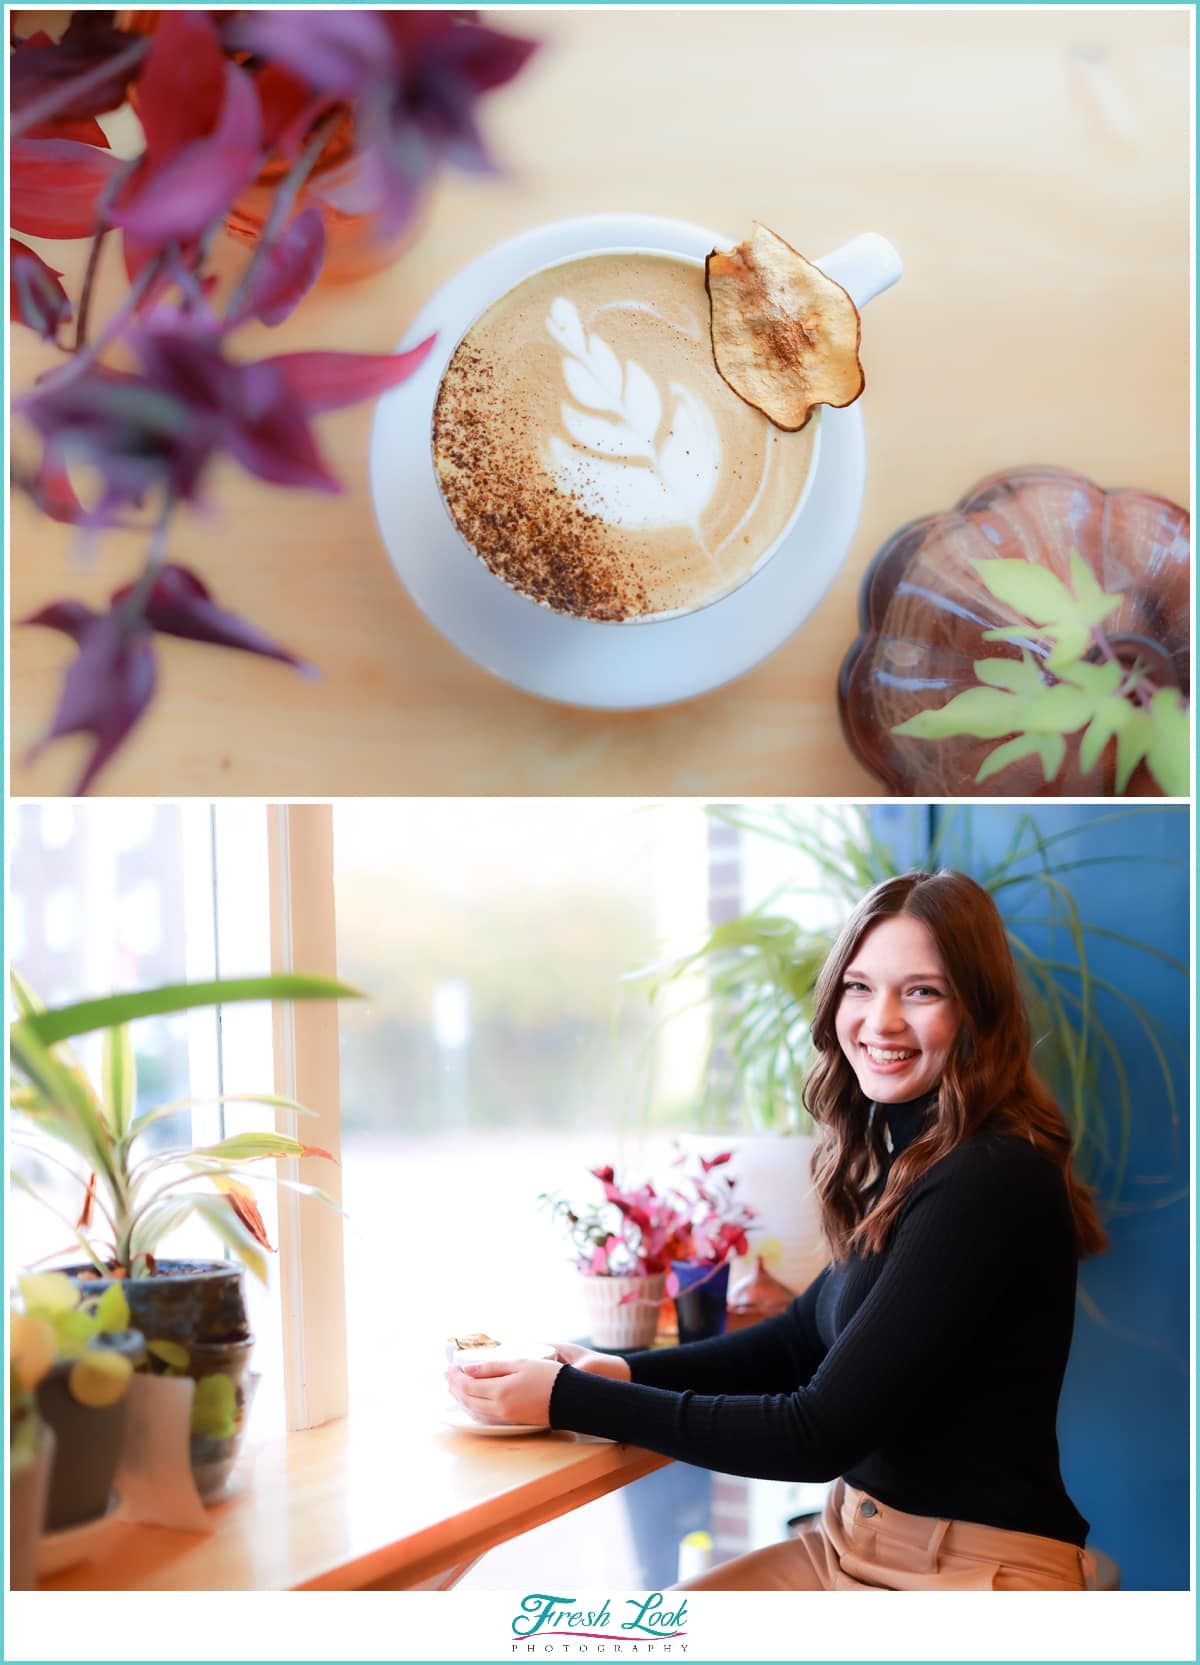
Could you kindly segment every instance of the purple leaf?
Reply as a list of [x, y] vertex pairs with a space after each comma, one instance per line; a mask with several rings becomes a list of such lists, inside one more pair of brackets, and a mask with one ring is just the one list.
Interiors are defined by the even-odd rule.
[[241, 367], [241, 397], [238, 410], [225, 436], [225, 446], [250, 473], [276, 484], [307, 487], [334, 493], [341, 491], [340, 483], [329, 471], [308, 428], [303, 400], [298, 400], [274, 366], [277, 361], [262, 361]]
[[311, 414], [335, 409], [375, 396], [408, 379], [421, 365], [433, 347], [437, 336], [430, 336], [407, 352], [383, 355], [330, 352], [311, 352], [285, 355], [264, 361], [281, 373], [292, 395]]
[[70, 301], [59, 279], [61, 274], [46, 264], [37, 253], [15, 238], [10, 238], [10, 320], [22, 322], [47, 340], [55, 340], [59, 325], [72, 316]]
[[387, 29], [378, 12], [348, 8], [338, 10], [250, 12], [230, 27], [230, 37], [235, 43], [286, 67], [314, 88], [340, 96], [353, 96], [382, 74], [395, 73], [394, 57]]
[[323, 261], [325, 245], [324, 225], [319, 209], [310, 207], [297, 216], [280, 239], [268, 252], [253, 291], [237, 321], [253, 315], [269, 327], [283, 322], [315, 282]]
[[18, 622], [24, 626], [40, 626], [55, 629], [69, 636], [78, 645], [88, 629], [100, 616], [82, 602], [67, 599], [49, 604], [36, 613]]
[[257, 174], [261, 160], [260, 143], [261, 131], [258, 101], [250, 77], [234, 65], [226, 66], [226, 96], [216, 131], [177, 149], [161, 164], [152, 150], [147, 151], [147, 162], [124, 191], [110, 216], [113, 222], [122, 226], [135, 241], [153, 248], [199, 236], [213, 221], [221, 216]]
[[108, 151], [70, 139], [15, 140], [10, 147], [10, 219], [13, 230], [47, 238], [73, 238], [89, 236], [95, 231], [98, 199], [124, 163]]
[[[87, 791], [99, 771], [129, 735], [147, 709], [155, 691], [156, 669], [149, 631], [123, 610], [68, 624], [65, 615], [48, 619], [38, 616], [26, 622], [45, 622], [74, 636], [79, 650], [65, 677], [57, 710], [48, 732], [32, 751], [35, 757], [53, 740], [74, 733], [90, 733], [96, 741], [92, 754], [73, 791], [80, 796]], [[51, 613], [76, 604], [59, 604], [42, 612]]]
[[[175, 564], [166, 564], [154, 581], [145, 610], [146, 622], [157, 632], [195, 641], [215, 644], [267, 657], [295, 667], [308, 677], [317, 676], [315, 668], [272, 640], [251, 624], [216, 604], [208, 588], [193, 571]], [[112, 599], [115, 608], [132, 591], [131, 585], [114, 592]], [[78, 607], [82, 604], [58, 603], [59, 607]], [[51, 623], [43, 617], [34, 622]], [[66, 630], [64, 622], [55, 627]]]
[[[64, 102], [55, 106], [56, 119], [85, 119], [118, 108], [125, 100], [130, 83], [136, 78], [145, 58], [132, 49], [143, 44], [138, 35], [111, 27], [112, 14], [76, 11], [58, 43], [42, 30], [17, 44], [10, 58], [10, 94], [12, 110], [15, 116], [49, 96], [61, 95]], [[112, 66], [108, 75], [101, 71], [105, 64]], [[146, 40], [142, 53], [150, 48]]]

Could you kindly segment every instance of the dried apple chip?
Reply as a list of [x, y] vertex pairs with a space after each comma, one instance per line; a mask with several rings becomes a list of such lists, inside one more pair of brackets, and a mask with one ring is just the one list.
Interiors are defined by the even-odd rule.
[[706, 260], [706, 285], [710, 300], [712, 348], [717, 371], [736, 394], [783, 431], [794, 432], [804, 427], [818, 404], [844, 407], [857, 400], [866, 385], [859, 354], [862, 320], [848, 292], [767, 227], [755, 222], [752, 237], [727, 253], [715, 249]]

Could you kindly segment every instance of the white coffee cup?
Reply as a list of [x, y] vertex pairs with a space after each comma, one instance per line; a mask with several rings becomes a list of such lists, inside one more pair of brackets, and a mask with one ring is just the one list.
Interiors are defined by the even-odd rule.
[[[822, 407], [818, 407], [807, 426], [807, 439], [811, 447], [809, 465], [782, 526], [753, 563], [714, 594], [710, 587], [684, 605], [635, 613], [622, 618], [597, 620], [607, 625], [652, 624], [690, 615], [725, 599], [759, 572], [786, 542], [809, 497], [820, 464]], [[566, 257], [545, 261], [525, 272], [517, 284], [495, 292], [480, 286], [478, 306], [452, 343], [449, 358], [497, 301], [528, 279], [561, 271], [567, 283], [569, 268], [579, 262], [606, 256], [631, 258], [644, 257], [664, 259], [697, 272], [698, 287], [708, 253], [715, 244], [707, 233], [701, 233], [705, 246], [702, 252], [692, 253], [642, 242], [590, 247]], [[899, 263], [894, 250], [880, 237], [866, 235], [817, 263], [842, 283], [859, 305], [898, 275]], [[456, 534], [471, 546], [446, 504], [446, 513]]]
[[[612, 624], [549, 611], [495, 577], [458, 530], [441, 494], [432, 455], [432, 412], [443, 374], [460, 340], [489, 307], [530, 276], [565, 261], [619, 248], [702, 262], [712, 249], [733, 247], [739, 239], [688, 222], [637, 214], [602, 214], [546, 223], [488, 250], [448, 279], [421, 309], [399, 345], [405, 351], [436, 331], [435, 344], [415, 375], [378, 402], [371, 439], [371, 482], [377, 522], [395, 568], [422, 612], [455, 646], [496, 675], [541, 697], [606, 708], [641, 708], [692, 696], [742, 673], [799, 627], [832, 583], [860, 514], [864, 484], [860, 418], [856, 407], [820, 414], [821, 440], [788, 527], [736, 589], [690, 613], [626, 621], [653, 624], [656, 630], [630, 632]], [[901, 257], [883, 236], [866, 232], [816, 262], [863, 307], [902, 276]], [[816, 545], [799, 570], [790, 557], [776, 580], [776, 556], [815, 514], [821, 526]], [[644, 642], [647, 652], [630, 655], [614, 644]], [[870, 385], [869, 338], [862, 352]], [[829, 429], [836, 421], [840, 442], [831, 444]]]

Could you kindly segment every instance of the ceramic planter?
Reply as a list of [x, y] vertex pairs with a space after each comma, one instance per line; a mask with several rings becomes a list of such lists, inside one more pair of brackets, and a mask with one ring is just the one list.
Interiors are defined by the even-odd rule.
[[672, 1261], [672, 1270], [679, 1284], [674, 1303], [680, 1344], [712, 1338], [725, 1332], [730, 1263], [727, 1259], [718, 1266], [698, 1261]]
[[[202, 1424], [191, 1433], [189, 1447], [193, 1476], [199, 1496], [206, 1499], [218, 1494], [227, 1482], [239, 1454], [252, 1395], [247, 1378], [253, 1344], [244, 1297], [244, 1268], [227, 1262], [163, 1260], [153, 1276], [121, 1280], [133, 1320], [149, 1342], [171, 1342], [188, 1352], [188, 1364], [179, 1371], [197, 1382], [197, 1420]], [[68, 1272], [87, 1295], [101, 1294], [111, 1280], [86, 1276], [87, 1268], [73, 1266]], [[224, 1376], [230, 1386], [220, 1390], [212, 1381], [207, 1389], [199, 1386], [207, 1379]], [[153, 1360], [151, 1369], [165, 1369], [161, 1361]]]
[[607, 1276], [581, 1274], [581, 1285], [588, 1314], [590, 1339], [594, 1346], [608, 1350], [636, 1349], [651, 1346], [656, 1332], [659, 1306], [662, 1300], [665, 1283], [665, 1272], [640, 1276]]
[[[83, 1523], [103, 1515], [108, 1506], [121, 1447], [127, 1407], [125, 1394], [112, 1405], [97, 1407], [82, 1405], [71, 1394], [68, 1381], [73, 1361], [59, 1360], [35, 1390], [40, 1414], [55, 1434], [56, 1456], [51, 1473], [45, 1530], [56, 1531]], [[144, 1344], [143, 1335], [134, 1329], [98, 1338], [93, 1347], [104, 1346], [134, 1360], [141, 1355]]]

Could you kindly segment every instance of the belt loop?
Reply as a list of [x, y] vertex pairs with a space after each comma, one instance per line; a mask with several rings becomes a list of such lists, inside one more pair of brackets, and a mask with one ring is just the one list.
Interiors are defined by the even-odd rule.
[[952, 1523], [949, 1519], [937, 1519], [928, 1541], [927, 1548], [929, 1559], [929, 1567], [931, 1571], [937, 1571], [939, 1553], [944, 1539]]

